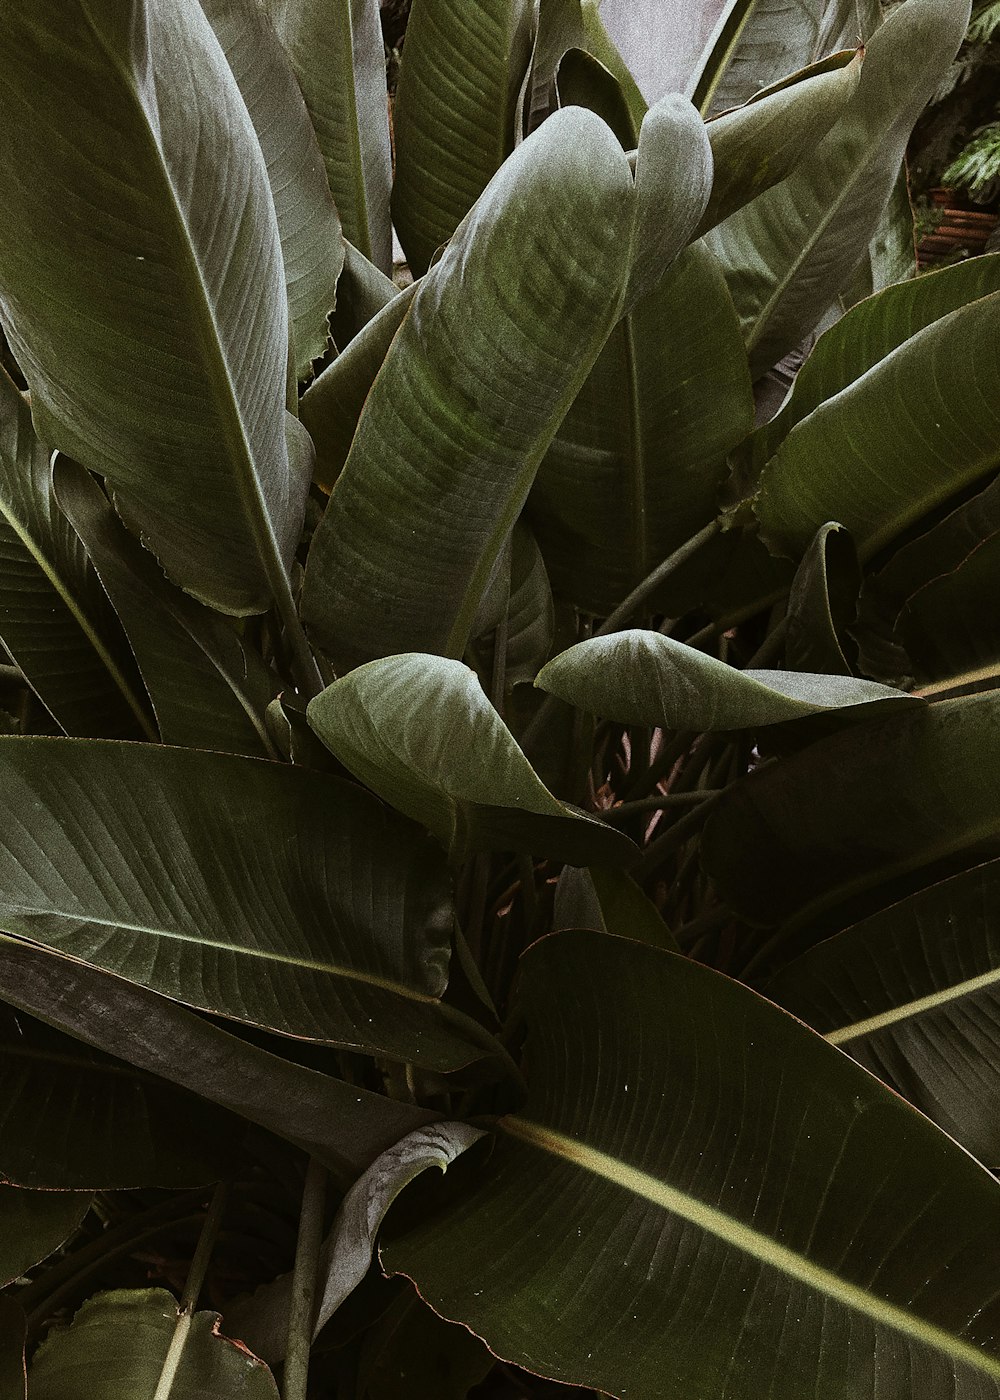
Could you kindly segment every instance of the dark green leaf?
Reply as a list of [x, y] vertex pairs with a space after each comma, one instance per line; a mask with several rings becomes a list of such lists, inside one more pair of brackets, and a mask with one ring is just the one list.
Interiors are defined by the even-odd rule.
[[400, 289], [352, 244], [344, 241], [344, 266], [337, 287], [337, 304], [332, 321], [335, 344], [342, 351], [354, 337], [378, 312], [398, 295]]
[[679, 951], [674, 937], [656, 908], [635, 882], [623, 871], [604, 866], [594, 866], [584, 869], [564, 868], [557, 883], [553, 929], [583, 928], [606, 932], [673, 952]]
[[848, 630], [856, 622], [861, 584], [861, 573], [852, 537], [840, 525], [831, 522], [822, 526], [809, 546], [797, 571], [789, 594], [785, 654], [788, 666], [793, 670], [852, 675], [852, 668], [844, 653]]
[[365, 1400], [465, 1400], [476, 1385], [483, 1380], [494, 1365], [495, 1359], [482, 1343], [464, 1327], [449, 1324], [424, 1303], [412, 1288], [407, 1287], [377, 1323], [366, 1332], [358, 1366]]
[[587, 108], [600, 116], [612, 129], [625, 150], [636, 149], [640, 124], [634, 121], [619, 83], [611, 72], [593, 56], [581, 48], [571, 48], [563, 56], [559, 64], [556, 81], [558, 101], [561, 107], [576, 105]]
[[938, 681], [984, 671], [988, 679], [1000, 658], [1000, 623], [994, 611], [1000, 565], [1000, 534], [994, 534], [975, 548], [957, 568], [931, 581], [909, 599], [897, 620], [897, 631], [914, 665], [918, 681]]
[[51, 1254], [75, 1233], [90, 1208], [92, 1195], [88, 1193], [26, 1190], [16, 1186], [0, 1184], [0, 1288], [23, 1275], [27, 1270]]

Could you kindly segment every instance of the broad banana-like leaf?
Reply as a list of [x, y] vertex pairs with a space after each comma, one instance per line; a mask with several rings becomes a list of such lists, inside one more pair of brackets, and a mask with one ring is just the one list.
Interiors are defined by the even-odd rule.
[[634, 173], [610, 129], [593, 114], [576, 108], [558, 112], [520, 146], [494, 178], [441, 259], [423, 280], [370, 392], [345, 466], [312, 543], [303, 586], [303, 615], [319, 644], [347, 663], [416, 649], [461, 656], [496, 561], [526, 498], [540, 460], [614, 325], [656, 280], [702, 214], [710, 180], [710, 155], [703, 127], [691, 107], [669, 98], [646, 118]]
[[336, 1043], [441, 1068], [454, 1068], [479, 1057], [438, 1000], [446, 985], [452, 913], [443, 863], [423, 835], [386, 811], [370, 796], [337, 779], [262, 760], [150, 745], [119, 745], [97, 741], [0, 738], [0, 928], [202, 1009], [289, 1034]]
[[973, 549], [957, 568], [932, 580], [910, 598], [897, 619], [896, 632], [913, 663], [917, 679], [932, 681], [961, 676], [971, 672], [991, 672], [1000, 660], [1000, 629], [993, 608], [1000, 569], [1000, 534], [994, 534]]
[[857, 620], [861, 572], [852, 538], [840, 525], [830, 522], [820, 528], [806, 552], [793, 581], [788, 600], [785, 654], [787, 664], [792, 670], [851, 675], [853, 670], [844, 649], [851, 649], [848, 631]]
[[5, 938], [0, 941], [0, 968], [6, 1001], [69, 1033], [77, 1042], [113, 1053], [135, 1068], [170, 1081], [301, 1146], [351, 1182], [399, 1138], [432, 1120], [434, 1115], [415, 1106], [396, 1101], [284, 1059], [231, 1034], [171, 1000], [89, 966], [25, 942]]
[[25, 1359], [26, 1321], [24, 1311], [13, 1297], [0, 1297], [0, 1394], [7, 1400], [27, 1400]]
[[34, 434], [28, 405], [4, 371], [0, 370], [0, 639], [43, 704], [67, 734], [156, 738], [156, 730], [129, 649], [79, 538], [59, 510], [53, 495], [50, 452]]
[[335, 305], [337, 282], [345, 259], [340, 223], [325, 174], [322, 155], [294, 72], [261, 0], [201, 0], [245, 101], [264, 155], [281, 241], [295, 367], [299, 380], [309, 376], [311, 361], [324, 354], [329, 340], [327, 317]]
[[460, 662], [423, 654], [406, 654], [368, 663], [335, 682], [308, 705], [308, 721], [346, 768], [406, 815], [424, 824], [457, 859], [472, 849], [509, 849], [550, 856], [573, 864], [620, 863], [636, 853], [630, 840], [590, 815], [568, 808], [549, 792], [486, 697], [474, 672]]
[[288, 418], [297, 449], [290, 454], [285, 437], [288, 321], [280, 238], [263, 156], [236, 81], [198, 0], [82, 0], [67, 7], [0, 5], [0, 44], [19, 57], [0, 96], [0, 179], [7, 193], [0, 216], [0, 314], [31, 391], [32, 415], [41, 439], [108, 478], [120, 513], [182, 587], [221, 611], [242, 614], [264, 611], [275, 597], [291, 609], [287, 570], [300, 533], [311, 468], [301, 445], [301, 426]]
[[[20, 1186], [53, 1190], [115, 1190], [149, 1186], [176, 1187], [204, 1185], [232, 1173], [241, 1159], [239, 1123], [203, 1100], [97, 1052], [0, 1003], [0, 1178]], [[0, 944], [0, 965], [8, 946]]]
[[337, 303], [331, 323], [336, 345], [341, 352], [373, 317], [399, 294], [399, 288], [352, 244], [344, 240], [344, 265], [337, 287]]
[[703, 245], [687, 247], [648, 295], [614, 329], [593, 370], [569, 410], [540, 468], [527, 508], [556, 591], [586, 611], [605, 617], [657, 564], [717, 514], [719, 488], [729, 472], [725, 455], [752, 430], [754, 411], [750, 374], [736, 316], [721, 270]]
[[527, 1102], [498, 1122], [495, 1148], [487, 1160], [463, 1159], [405, 1221], [406, 1197], [389, 1217], [381, 1248], [383, 1267], [408, 1274], [437, 1311], [472, 1328], [499, 1355], [555, 1379], [638, 1400], [801, 1400], [804, 1395], [872, 1400], [900, 1393], [982, 1400], [1000, 1394], [1000, 1295], [992, 1244], [1000, 1223], [1000, 1190], [992, 1177], [926, 1119], [816, 1035], [741, 985], [687, 959], [596, 933], [578, 931], [545, 938], [523, 959], [517, 1006], [526, 1029]]
[[851, 280], [841, 292], [834, 309], [846, 310], [864, 299], [892, 286], [916, 278], [917, 271], [914, 215], [910, 200], [906, 163], [904, 159], [897, 175], [893, 190], [867, 251]]
[[0, 1183], [0, 1288], [5, 1286], [52, 1253], [76, 1232], [90, 1208], [93, 1197], [91, 1193], [64, 1191], [35, 1191]]
[[911, 337], [855, 382], [818, 407], [791, 430], [763, 472], [753, 506], [765, 540], [775, 552], [794, 555], [804, 550], [823, 521], [837, 520], [852, 532], [862, 561], [870, 558], [913, 524], [1000, 465], [1000, 345], [996, 333], [1000, 292], [995, 292], [942, 317]]
[[[220, 1335], [220, 1315], [208, 1311], [180, 1314], [174, 1295], [162, 1289], [101, 1292], [82, 1305], [69, 1328], [53, 1328], [36, 1352], [28, 1372], [31, 1400], [121, 1400], [121, 1396], [144, 1397], [168, 1393], [172, 1400], [278, 1400], [278, 1391], [268, 1368], [242, 1346]], [[184, 1329], [180, 1348], [174, 1339], [180, 1325]]]
[[582, 709], [622, 723], [696, 731], [753, 729], [832, 713], [845, 722], [856, 722], [888, 710], [922, 708], [921, 700], [871, 681], [843, 675], [822, 675], [793, 671], [737, 670], [716, 658], [655, 631], [631, 630], [581, 642], [548, 663], [536, 678], [536, 686]]
[[393, 220], [409, 264], [416, 275], [425, 273], [438, 246], [446, 243], [514, 147], [516, 102], [530, 59], [533, 0], [417, 0], [407, 27], [406, 52], [393, 112], [396, 164], [392, 200]]
[[1000, 1056], [1000, 942], [995, 915], [1000, 897], [1000, 863], [994, 861], [953, 877], [912, 896], [828, 940], [796, 960], [767, 986], [767, 995], [807, 1023], [905, 1096], [988, 1166], [1000, 1164]]
[[1000, 754], [995, 739], [1000, 716], [1000, 693], [989, 692], [927, 706], [916, 705], [826, 738], [799, 753], [757, 773], [727, 791], [709, 819], [702, 841], [703, 863], [720, 893], [741, 916], [752, 923], [775, 924], [794, 918], [796, 925], [807, 925], [819, 913], [878, 886], [918, 872], [924, 885], [945, 861], [972, 863], [980, 852], [990, 854], [1000, 846], [1000, 807], [995, 798], [1000, 775]]
[[81, 466], [60, 456], [54, 465], [54, 485], [59, 505], [81, 539], [125, 629], [149, 695], [163, 742], [179, 746], [274, 757], [263, 716], [279, 683], [256, 652], [243, 646], [238, 633], [226, 618], [202, 606], [168, 581], [153, 556], [127, 532], [97, 484]]
[[968, 0], [908, 0], [890, 15], [867, 46], [858, 89], [839, 120], [811, 154], [803, 158], [789, 177], [705, 236], [725, 271], [742, 324], [755, 376], [765, 372], [814, 328], [863, 259], [894, 188], [909, 133], [959, 47], [969, 14]]
[[392, 173], [384, 51], [377, 0], [263, 0], [267, 10], [292, 63], [322, 152], [329, 184], [346, 238], [387, 275], [392, 269], [392, 247], [389, 209]]

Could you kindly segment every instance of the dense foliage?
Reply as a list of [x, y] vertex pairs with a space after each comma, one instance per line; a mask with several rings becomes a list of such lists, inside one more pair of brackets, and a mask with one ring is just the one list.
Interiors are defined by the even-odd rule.
[[[0, 320], [0, 639], [0, 1395], [18, 1400], [225, 1399], [438, 1400], [593, 1392], [639, 1400], [980, 1400], [1000, 1395], [1000, 880], [1000, 635], [994, 602], [1000, 522], [1000, 256], [915, 277], [903, 155], [912, 127], [957, 53], [970, 17], [964, 0], [903, 0], [882, 23], [876, 3], [766, 0], [729, 0], [688, 88], [648, 110], [588, 0], [413, 0], [391, 133], [376, 0], [0, 0]], [[401, 292], [391, 279], [391, 213], [416, 282]]]

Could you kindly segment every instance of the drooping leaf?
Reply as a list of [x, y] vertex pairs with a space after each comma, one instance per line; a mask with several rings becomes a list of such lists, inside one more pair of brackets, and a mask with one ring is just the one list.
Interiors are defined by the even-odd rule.
[[[580, 108], [560, 111], [522, 144], [491, 183], [437, 265], [424, 278], [366, 402], [350, 453], [311, 548], [303, 592], [303, 614], [318, 642], [339, 660], [350, 662], [417, 649], [462, 655], [484, 589], [552, 436], [616, 321], [657, 277], [704, 209], [710, 166], [707, 140], [693, 110], [671, 99], [650, 114], [644, 125], [634, 180], [626, 157], [606, 125]], [[558, 271], [572, 262], [572, 278]]]
[[425, 273], [437, 248], [450, 238], [515, 145], [515, 111], [518, 94], [530, 59], [532, 0], [419, 0], [407, 25], [406, 48], [394, 109], [396, 172], [392, 198], [393, 220], [410, 266], [417, 275]]
[[110, 1052], [137, 1068], [187, 1088], [208, 1100], [301, 1146], [346, 1178], [353, 1179], [399, 1138], [430, 1121], [429, 1111], [396, 1101], [278, 1057], [227, 1032], [169, 999], [31, 944], [0, 939], [0, 964], [5, 1000], [62, 1029], [86, 1045]]
[[308, 376], [312, 360], [324, 354], [328, 341], [327, 316], [335, 306], [337, 282], [345, 259], [340, 221], [330, 192], [318, 143], [297, 80], [261, 0], [200, 0], [245, 100], [264, 156], [280, 234], [296, 370], [300, 380]]
[[97, 484], [80, 465], [59, 456], [54, 467], [54, 486], [59, 505], [77, 532], [124, 627], [149, 694], [163, 743], [258, 756], [275, 756], [266, 731], [264, 713], [279, 683], [254, 650], [244, 647], [236, 630], [220, 615], [199, 604], [168, 581], [153, 556], [127, 532]]
[[821, 527], [804, 555], [789, 592], [785, 652], [787, 664], [792, 670], [851, 675], [853, 670], [843, 649], [849, 645], [848, 631], [857, 619], [861, 573], [853, 540], [847, 531], [833, 521]]
[[806, 1022], [906, 1097], [988, 1166], [1000, 1164], [1000, 1124], [998, 1078], [1000, 1027], [1000, 942], [994, 913], [1000, 896], [1000, 863], [994, 861], [931, 886], [828, 940], [796, 960], [767, 986], [767, 995]]
[[856, 1400], [913, 1392], [984, 1400], [1000, 1393], [1000, 1293], [993, 1266], [993, 1238], [1000, 1223], [1000, 1191], [992, 1177], [919, 1114], [817, 1036], [740, 985], [688, 960], [596, 933], [581, 931], [546, 938], [523, 958], [518, 1007], [527, 1028], [528, 1101], [499, 1122], [490, 1159], [457, 1164], [435, 1196], [402, 1220], [393, 1212], [380, 1250], [384, 1267], [409, 1274], [437, 1311], [472, 1328], [500, 1356], [564, 1382], [643, 1400], [749, 1400], [851, 1395]]
[[389, 212], [392, 171], [384, 52], [377, 0], [263, 0], [294, 69], [323, 155], [328, 181], [346, 238], [387, 275], [392, 269], [391, 226]]
[[536, 679], [536, 686], [583, 709], [621, 723], [647, 725], [694, 731], [752, 729], [834, 712], [847, 722], [892, 710], [922, 707], [916, 698], [867, 680], [841, 675], [820, 675], [794, 671], [742, 671], [658, 632], [633, 630], [583, 641], [549, 662]]
[[197, 1007], [276, 1030], [449, 1069], [478, 1057], [462, 1028], [453, 1029], [438, 999], [445, 989], [452, 914], [444, 867], [425, 838], [355, 787], [334, 778], [262, 760], [150, 745], [17, 738], [0, 740], [0, 928]]
[[90, 1193], [62, 1191], [35, 1191], [0, 1183], [0, 1287], [4, 1286], [50, 1255], [75, 1233], [89, 1210], [93, 1198]]
[[474, 672], [459, 662], [424, 654], [405, 654], [369, 663], [336, 681], [308, 705], [309, 722], [346, 768], [401, 811], [425, 825], [456, 858], [471, 849], [508, 849], [547, 855], [574, 864], [621, 863], [636, 853], [632, 842], [597, 819], [560, 803], [546, 788], [487, 699]]
[[58, 509], [53, 496], [49, 450], [34, 435], [28, 405], [4, 371], [0, 370], [0, 640], [55, 720], [71, 735], [156, 738], [145, 695], [126, 644], [80, 541]]
[[0, 38], [6, 51], [19, 54], [0, 95], [0, 121], [8, 135], [0, 150], [0, 179], [8, 193], [0, 218], [0, 314], [32, 393], [32, 413], [40, 438], [108, 479], [119, 511], [181, 586], [218, 609], [238, 614], [264, 611], [275, 596], [290, 605], [287, 571], [301, 528], [309, 476], [298, 423], [287, 419], [297, 451], [286, 447], [287, 309], [280, 240], [263, 157], [240, 91], [197, 0], [84, 0], [67, 8], [3, 6]]
[[[179, 1320], [176, 1299], [163, 1288], [99, 1293], [82, 1305], [69, 1328], [53, 1328], [36, 1352], [28, 1372], [31, 1400], [108, 1400], [152, 1396], [158, 1388]], [[205, 1310], [191, 1315], [181, 1354], [170, 1358], [175, 1368], [168, 1391], [172, 1400], [275, 1400], [279, 1393], [268, 1368], [241, 1345], [230, 1341], [220, 1333], [220, 1316]]]

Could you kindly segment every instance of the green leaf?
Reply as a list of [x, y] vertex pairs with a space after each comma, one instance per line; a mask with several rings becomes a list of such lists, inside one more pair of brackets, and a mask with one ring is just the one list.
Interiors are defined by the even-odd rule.
[[538, 473], [528, 507], [556, 592], [582, 609], [604, 617], [666, 557], [717, 514], [719, 489], [728, 474], [726, 454], [752, 430], [754, 408], [748, 364], [732, 302], [717, 264], [702, 245], [684, 250], [655, 287], [614, 330], [592, 371], [566, 415]]
[[556, 75], [562, 58], [572, 48], [585, 48], [586, 37], [580, 0], [539, 0], [537, 7], [536, 26], [529, 79], [529, 88], [526, 100], [525, 134], [530, 133], [558, 107], [555, 85]]
[[937, 681], [979, 671], [992, 672], [1000, 658], [1000, 631], [993, 610], [1000, 564], [1000, 536], [999, 532], [976, 546], [957, 568], [932, 580], [910, 598], [897, 619], [896, 631], [913, 662], [918, 681]]
[[504, 723], [488, 701], [473, 671], [459, 662], [422, 654], [406, 654], [368, 663], [335, 682], [309, 704], [308, 720], [327, 746], [353, 774], [404, 813], [427, 826], [456, 859], [471, 849], [506, 849], [546, 855], [574, 864], [620, 863], [636, 853], [632, 842], [597, 819], [560, 803], [541, 782]]
[[343, 472], [311, 546], [303, 593], [303, 614], [318, 642], [343, 663], [418, 649], [462, 655], [487, 582], [554, 433], [615, 323], [657, 278], [703, 210], [711, 162], [703, 127], [690, 107], [669, 98], [646, 118], [634, 176], [613, 134], [596, 116], [576, 108], [557, 113], [520, 146], [491, 183], [440, 261], [423, 280], [370, 392]]
[[673, 952], [680, 951], [672, 934], [652, 902], [624, 871], [604, 866], [593, 866], [586, 869], [564, 868], [557, 882], [553, 929], [582, 928], [606, 932]]
[[54, 486], [59, 505], [80, 537], [127, 633], [153, 707], [162, 739], [166, 744], [273, 757], [263, 715], [279, 683], [256, 652], [244, 647], [236, 630], [226, 619], [197, 603], [166, 580], [154, 557], [127, 532], [97, 484], [81, 466], [59, 456], [54, 467]]
[[535, 686], [585, 710], [619, 722], [696, 731], [752, 729], [835, 712], [840, 719], [853, 722], [887, 710], [921, 708], [919, 699], [870, 681], [842, 675], [820, 675], [794, 671], [738, 670], [712, 656], [654, 631], [631, 630], [581, 642], [548, 663], [536, 678]]
[[[0, 124], [10, 134], [0, 149], [0, 179], [9, 196], [0, 212], [0, 314], [31, 391], [34, 422], [42, 440], [107, 477], [125, 522], [157, 553], [171, 577], [201, 600], [236, 615], [264, 611], [275, 597], [291, 608], [287, 572], [301, 529], [311, 466], [286, 446], [284, 405], [288, 351], [287, 309], [280, 239], [263, 157], [240, 91], [197, 0], [84, 0], [67, 8], [6, 6], [0, 16], [0, 42], [19, 57], [0, 96]], [[289, 418], [296, 445], [303, 430]]]
[[563, 56], [558, 67], [556, 81], [558, 99], [560, 107], [577, 105], [595, 112], [610, 126], [625, 150], [636, 149], [640, 124], [634, 121], [619, 83], [611, 72], [593, 56], [581, 48], [571, 48]]
[[793, 428], [763, 472], [754, 508], [765, 539], [774, 551], [793, 555], [805, 548], [822, 522], [836, 519], [852, 532], [864, 562], [935, 508], [1000, 465], [1000, 346], [995, 335], [1000, 293], [995, 292], [942, 317], [911, 337], [855, 382], [818, 407]]
[[730, 788], [709, 819], [703, 838], [703, 863], [721, 895], [748, 922], [772, 925], [793, 918], [802, 927], [836, 904], [884, 886], [888, 897], [899, 888], [887, 883], [918, 872], [925, 885], [945, 861], [970, 863], [978, 852], [992, 852], [1000, 835], [1000, 808], [996, 801], [1000, 758], [995, 741], [1000, 705], [1000, 693], [991, 692], [927, 706], [911, 705], [882, 719], [835, 734]]
[[444, 865], [425, 838], [354, 787], [337, 779], [255, 759], [156, 746], [18, 738], [0, 741], [0, 927], [196, 1007], [285, 1033], [451, 1070], [479, 1056], [461, 1026], [453, 1030], [439, 999], [446, 984], [452, 913]]
[[514, 147], [516, 101], [530, 59], [532, 0], [418, 0], [407, 26], [406, 51], [394, 107], [395, 173], [392, 200], [393, 220], [411, 268], [417, 275], [425, 273], [437, 248], [448, 241]]
[[392, 272], [392, 252], [389, 210], [392, 170], [384, 52], [377, 0], [263, 0], [295, 71], [324, 158], [329, 186], [347, 239], [386, 274]]
[[34, 1191], [0, 1183], [0, 1288], [23, 1275], [27, 1270], [51, 1254], [76, 1232], [89, 1210], [93, 1197], [88, 1193], [57, 1191]]
[[27, 1400], [25, 1358], [26, 1324], [24, 1312], [16, 1301], [9, 1297], [0, 1297], [0, 1394], [7, 1400]]
[[78, 537], [58, 509], [53, 496], [50, 451], [34, 435], [28, 405], [4, 371], [0, 370], [0, 639], [40, 699], [65, 732], [86, 736], [157, 737], [125, 640]]
[[998, 1013], [1000, 1005], [1000, 940], [994, 915], [1000, 893], [1000, 863], [994, 861], [921, 891], [828, 940], [796, 960], [767, 986], [767, 994], [900, 1092], [987, 1165], [1000, 1164], [1000, 1071]]
[[906, 1394], [918, 1373], [922, 1393], [974, 1400], [1000, 1393], [997, 1329], [1000, 1307], [991, 1243], [1000, 1224], [1000, 1190], [989, 1174], [901, 1100], [798, 1023], [738, 984], [686, 959], [596, 933], [578, 932], [543, 939], [523, 959], [517, 1009], [527, 1026], [528, 1099], [518, 1112], [500, 1119], [492, 1156], [454, 1168], [432, 1205], [425, 1198], [404, 1224], [391, 1215], [381, 1252], [384, 1267], [410, 1275], [436, 1311], [475, 1330], [496, 1354], [558, 1380], [644, 1400], [746, 1400]]
[[1, 939], [0, 962], [5, 1000], [61, 1029], [85, 1044], [110, 1052], [139, 1069], [170, 1081], [303, 1147], [350, 1181], [402, 1136], [429, 1122], [433, 1114], [283, 1059], [237, 1037], [170, 1000], [88, 966], [62, 958], [32, 944]]
[[341, 352], [373, 317], [399, 294], [399, 287], [346, 239], [344, 245], [344, 265], [337, 287], [337, 304], [331, 321], [336, 345]]
[[173, 1295], [162, 1289], [101, 1292], [82, 1305], [69, 1328], [53, 1328], [36, 1353], [29, 1372], [30, 1400], [120, 1400], [153, 1395], [158, 1389], [179, 1318], [189, 1317], [186, 1339], [168, 1390], [172, 1400], [277, 1400], [278, 1392], [268, 1368], [239, 1344], [219, 1334], [220, 1316], [210, 1311], [180, 1315]]
[[954, 55], [963, 36], [969, 12], [967, 0], [912, 0], [893, 11], [866, 48], [859, 86], [842, 116], [812, 153], [804, 158], [787, 179], [762, 195], [705, 237], [723, 265], [743, 327], [755, 377], [769, 368], [811, 332], [864, 257], [894, 187], [910, 131]]
[[260, 0], [200, 0], [245, 100], [264, 156], [280, 234], [295, 362], [299, 379], [308, 377], [312, 360], [324, 354], [328, 343], [327, 314], [334, 308], [337, 283], [344, 261], [340, 222], [330, 192], [318, 143], [293, 70]]
[[849, 644], [848, 631], [857, 620], [861, 573], [853, 540], [848, 532], [833, 521], [820, 528], [806, 552], [794, 578], [788, 600], [785, 657], [789, 668], [797, 671], [852, 675], [852, 668], [843, 649]]

